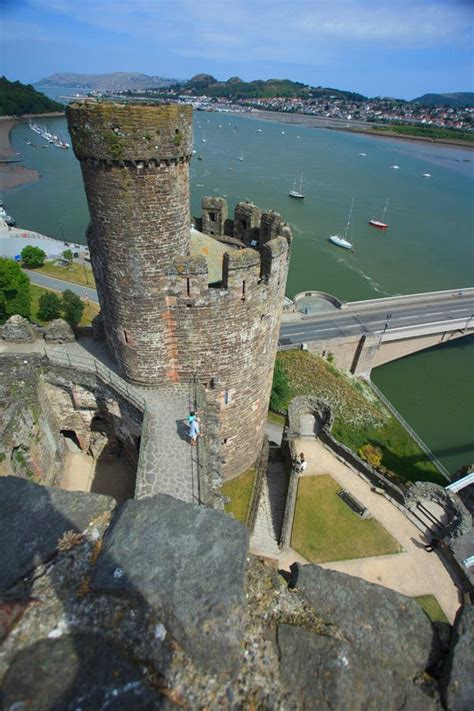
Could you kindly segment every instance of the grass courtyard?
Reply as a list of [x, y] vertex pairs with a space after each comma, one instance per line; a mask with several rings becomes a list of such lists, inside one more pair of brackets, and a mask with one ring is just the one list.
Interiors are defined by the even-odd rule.
[[238, 520], [245, 524], [247, 519], [247, 515], [250, 502], [253, 484], [256, 473], [255, 469], [249, 469], [238, 477], [224, 483], [222, 487], [222, 491], [225, 496], [230, 499], [229, 503], [225, 505], [225, 509], [226, 513], [230, 513]]
[[348, 507], [337, 495], [342, 487], [329, 475], [300, 477], [292, 532], [291, 547], [312, 563], [320, 563], [398, 553], [402, 549], [397, 541], [374, 519], [363, 520]]

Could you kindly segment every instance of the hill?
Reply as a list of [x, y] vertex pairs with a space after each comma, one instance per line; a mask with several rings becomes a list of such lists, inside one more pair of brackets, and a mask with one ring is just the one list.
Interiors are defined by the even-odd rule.
[[64, 106], [50, 99], [43, 94], [35, 90], [33, 86], [24, 84], [18, 81], [12, 82], [5, 77], [3, 75], [0, 79], [0, 116], [19, 116], [27, 114], [37, 114], [61, 111], [64, 111]]
[[417, 103], [424, 106], [445, 106], [461, 108], [469, 106], [474, 106], [474, 92], [459, 92], [455, 93], [431, 94], [426, 94], [414, 99], [409, 103]]
[[115, 73], [94, 74], [57, 73], [42, 79], [34, 84], [37, 86], [54, 87], [74, 87], [94, 91], [104, 92], [107, 91], [140, 90], [150, 88], [158, 88], [168, 86], [177, 82], [177, 79], [168, 79], [160, 77], [137, 73], [125, 72], [113, 72]]
[[302, 97], [307, 98], [327, 96], [335, 96], [356, 100], [362, 100], [366, 98], [358, 94], [334, 89], [319, 87], [315, 88], [300, 82], [296, 82], [286, 79], [255, 80], [250, 82], [245, 82], [239, 77], [232, 77], [223, 83], [211, 75], [205, 74], [197, 74], [182, 87], [184, 92], [199, 95], [205, 94], [210, 97], [231, 97], [235, 99], [242, 99], [288, 97]]

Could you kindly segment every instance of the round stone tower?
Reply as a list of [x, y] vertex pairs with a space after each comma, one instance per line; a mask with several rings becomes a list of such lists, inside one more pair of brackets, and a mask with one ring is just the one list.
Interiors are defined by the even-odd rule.
[[75, 154], [81, 164], [91, 221], [88, 231], [88, 240], [107, 341], [124, 375], [131, 381], [152, 385], [158, 381], [150, 366], [155, 360], [169, 358], [169, 344], [165, 343], [166, 320], [163, 315], [167, 276], [170, 265], [176, 257], [189, 253], [190, 228], [189, 207], [189, 163], [192, 152], [192, 107], [179, 105], [135, 105], [88, 101], [69, 105], [66, 114]]

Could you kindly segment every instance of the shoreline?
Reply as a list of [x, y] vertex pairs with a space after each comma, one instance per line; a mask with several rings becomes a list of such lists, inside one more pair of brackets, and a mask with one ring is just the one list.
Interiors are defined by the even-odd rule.
[[[262, 111], [256, 110], [248, 112], [228, 112], [237, 115], [257, 119], [272, 121], [278, 123], [298, 125], [311, 128], [322, 128], [335, 131], [359, 134], [370, 136], [395, 139], [403, 141], [407, 140], [425, 144], [474, 149], [474, 142], [470, 142], [459, 140], [434, 138], [419, 136], [403, 135], [393, 131], [379, 131], [368, 128], [366, 128], [362, 122], [357, 125], [351, 126], [346, 126], [338, 125], [338, 119], [326, 119], [305, 114], [290, 114], [282, 112]], [[340, 120], [342, 124], [344, 120]]]
[[20, 122], [20, 119], [9, 117], [0, 117], [0, 190], [5, 191], [18, 187], [30, 184], [38, 181], [40, 177], [39, 172], [33, 169], [24, 166], [18, 163], [11, 163], [7, 161], [17, 155], [12, 149], [10, 137], [11, 130]]

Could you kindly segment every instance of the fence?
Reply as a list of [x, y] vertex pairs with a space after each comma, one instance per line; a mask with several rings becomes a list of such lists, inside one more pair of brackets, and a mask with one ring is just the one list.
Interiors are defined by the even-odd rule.
[[67, 352], [48, 350], [44, 349], [44, 357], [51, 363], [65, 367], [73, 367], [86, 372], [94, 374], [105, 384], [109, 386], [119, 394], [130, 402], [138, 409], [142, 412], [145, 410], [145, 399], [131, 389], [126, 382], [109, 368], [105, 366], [92, 356], [89, 358], [72, 354]]
[[444, 477], [449, 481], [451, 481], [451, 475], [444, 465], [441, 463], [429, 448], [417, 434], [413, 429], [373, 382], [369, 378], [365, 378], [365, 382], [370, 386], [373, 391], [384, 404], [391, 413], [399, 422], [410, 435], [442, 475]]

